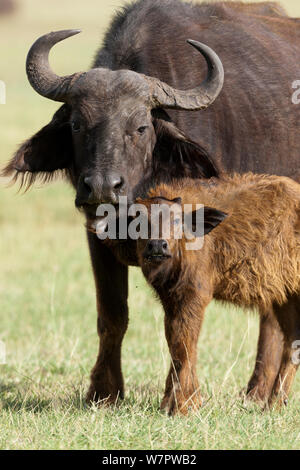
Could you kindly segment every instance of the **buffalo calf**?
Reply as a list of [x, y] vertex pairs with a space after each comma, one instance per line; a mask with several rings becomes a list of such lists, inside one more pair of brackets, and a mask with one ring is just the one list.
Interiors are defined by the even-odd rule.
[[[147, 209], [148, 223], [151, 228], [151, 215], [156, 204], [164, 204], [180, 210], [170, 212], [172, 217], [160, 219], [158, 236], [138, 240], [138, 257], [145, 277], [158, 294], [165, 311], [165, 332], [171, 356], [171, 366], [166, 382], [165, 394], [161, 406], [172, 415], [179, 411], [185, 414], [189, 407], [199, 407], [202, 402], [196, 372], [197, 342], [206, 306], [213, 299], [231, 302], [237, 306], [258, 309], [261, 316], [270, 311], [280, 325], [284, 339], [280, 370], [273, 384], [273, 389], [268, 398], [269, 406], [274, 402], [285, 403], [299, 363], [299, 355], [296, 349], [299, 344], [300, 334], [300, 185], [289, 178], [248, 173], [208, 181], [187, 179], [168, 184], [162, 184], [149, 191], [147, 199], [139, 200]], [[197, 216], [202, 216], [204, 240], [202, 249], [187, 249], [191, 234], [187, 237], [187, 231], [182, 212], [183, 204], [190, 204], [189, 220], [195, 225]], [[178, 238], [173, 230], [169, 230], [170, 236], [165, 239], [164, 230], [167, 219], [170, 228], [180, 225], [183, 236]], [[196, 204], [203, 204], [202, 209], [195, 210]], [[272, 370], [265, 372], [272, 375]]]

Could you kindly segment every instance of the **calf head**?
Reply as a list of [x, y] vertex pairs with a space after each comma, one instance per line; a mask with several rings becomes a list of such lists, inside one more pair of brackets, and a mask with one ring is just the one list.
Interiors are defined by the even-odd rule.
[[108, 203], [116, 204], [119, 196], [127, 196], [130, 202], [138, 192], [141, 182], [163, 174], [174, 177], [188, 176], [207, 177], [217, 176], [217, 170], [207, 154], [199, 145], [190, 141], [170, 120], [164, 109], [198, 110], [207, 108], [216, 98], [222, 89], [224, 75], [223, 68], [219, 58], [209, 47], [194, 41], [188, 41], [205, 56], [208, 66], [208, 75], [206, 81], [194, 89], [185, 91], [177, 90], [157, 79], [128, 70], [111, 70], [103, 68], [96, 68], [84, 73], [76, 73], [70, 76], [59, 77], [51, 70], [48, 59], [50, 49], [58, 42], [79, 32], [77, 29], [51, 33], [40, 38], [34, 43], [28, 54], [27, 61], [27, 75], [32, 86], [38, 93], [47, 98], [64, 103], [54, 116], [51, 122], [21, 146], [3, 172], [4, 176], [12, 175], [16, 179], [21, 176], [21, 182], [30, 185], [39, 175], [46, 180], [52, 178], [61, 169], [71, 180], [76, 190], [76, 206], [85, 208], [89, 212], [94, 212], [99, 203]]
[[[207, 235], [223, 221], [228, 216], [224, 212], [210, 207], [204, 206], [184, 215], [182, 202], [180, 197], [171, 200], [158, 196], [138, 201], [140, 205], [144, 206], [143, 215], [147, 217], [147, 238], [139, 238], [137, 244], [137, 250], [139, 262], [147, 278], [151, 281], [158, 276], [162, 283], [162, 277], [166, 279], [173, 275], [177, 275], [182, 268], [186, 257], [186, 252], [190, 249], [186, 247], [193, 239]], [[201, 245], [196, 244], [194, 249], [198, 250]]]

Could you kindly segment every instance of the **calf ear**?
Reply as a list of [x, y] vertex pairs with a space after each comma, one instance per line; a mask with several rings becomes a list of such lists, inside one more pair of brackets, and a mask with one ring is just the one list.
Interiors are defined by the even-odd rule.
[[[204, 205], [204, 236], [210, 232], [222, 222], [228, 215], [228, 214], [214, 208], [209, 207]], [[194, 233], [197, 233], [197, 219], [201, 221], [203, 216], [203, 208], [192, 212], [192, 228]]]
[[43, 181], [51, 179], [56, 174], [56, 170], [64, 170], [69, 168], [71, 164], [73, 156], [72, 137], [70, 126], [69, 124], [70, 110], [67, 105], [63, 105], [54, 115], [52, 121], [20, 146], [12, 159], [2, 172], [2, 176], [9, 176], [13, 177], [13, 183], [21, 176], [21, 185], [26, 184], [29, 186], [34, 182], [37, 177], [41, 177]]
[[205, 178], [218, 177], [219, 173], [216, 166], [205, 149], [197, 143], [190, 140], [171, 122], [167, 114], [163, 111], [156, 110], [154, 116], [155, 118], [153, 122], [156, 134], [157, 140], [153, 153], [153, 159], [154, 169], [159, 175], [163, 172], [171, 178], [191, 177], [192, 178]]

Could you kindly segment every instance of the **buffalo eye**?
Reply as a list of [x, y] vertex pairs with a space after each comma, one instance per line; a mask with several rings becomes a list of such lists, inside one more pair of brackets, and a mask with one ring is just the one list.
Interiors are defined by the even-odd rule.
[[72, 129], [74, 133], [79, 133], [81, 129], [80, 122], [78, 121], [72, 121], [71, 126], [72, 124]]
[[142, 126], [137, 129], [139, 130], [137, 130], [140, 135], [143, 135], [148, 127], [149, 126]]

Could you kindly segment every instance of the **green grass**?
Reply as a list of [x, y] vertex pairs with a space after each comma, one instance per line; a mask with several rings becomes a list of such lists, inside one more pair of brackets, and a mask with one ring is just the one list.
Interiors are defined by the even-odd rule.
[[[295, 449], [300, 447], [299, 411], [300, 383], [296, 378], [288, 409], [263, 413], [254, 404], [244, 404], [238, 393], [250, 377], [254, 363], [258, 321], [255, 316], [215, 304], [209, 307], [199, 343], [198, 371], [206, 404], [200, 411], [185, 418], [177, 417], [170, 419], [158, 411], [169, 360], [163, 329], [163, 312], [137, 269], [130, 269], [130, 323], [123, 349], [123, 364], [126, 386], [126, 398], [119, 407], [112, 409], [97, 409], [85, 407], [84, 397], [89, 381], [89, 374], [97, 353], [95, 294], [86, 243], [82, 217], [75, 211], [73, 190], [66, 183], [58, 182], [42, 189], [37, 188], [24, 195], [17, 195], [15, 188], [0, 187], [1, 268], [0, 273], [1, 315], [0, 338], [7, 346], [7, 364], [0, 366], [0, 449]], [[67, 27], [83, 27], [84, 33], [56, 47], [51, 60], [58, 73], [69, 73], [87, 68], [110, 15], [120, 1], [88, 0], [84, 2], [25, 0], [17, 15], [0, 21], [1, 62], [0, 77], [7, 85], [7, 106], [0, 106], [0, 165], [5, 162], [19, 143], [48, 121], [57, 105], [38, 96], [27, 83], [24, 71], [25, 55], [33, 40], [41, 33]]]

